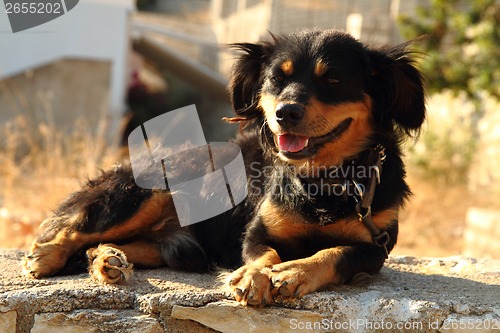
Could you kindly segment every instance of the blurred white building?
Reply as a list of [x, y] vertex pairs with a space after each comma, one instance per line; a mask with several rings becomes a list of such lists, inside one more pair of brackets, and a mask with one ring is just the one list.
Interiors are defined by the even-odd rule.
[[[213, 28], [219, 43], [226, 43], [246, 41], [253, 41], [269, 38], [269, 32], [276, 34], [289, 33], [303, 28], [338, 29], [347, 31], [364, 42], [376, 44], [396, 43], [402, 41], [396, 25], [396, 17], [403, 13], [414, 13], [417, 6], [422, 5], [423, 0], [379, 0], [375, 1], [367, 0], [313, 0], [309, 1], [293, 0], [212, 0], [212, 12]], [[222, 61], [222, 69], [225, 73], [230, 65], [230, 56], [227, 61]]]
[[5, 10], [0, 10], [0, 45], [2, 49], [0, 56], [0, 121], [19, 115], [26, 114], [36, 120], [67, 124], [78, 118], [83, 117], [89, 120], [91, 124], [99, 120], [101, 114], [111, 115], [112, 121], [121, 116], [124, 109], [124, 96], [128, 73], [127, 58], [129, 47], [129, 36], [130, 14], [135, 8], [134, 0], [82, 0], [72, 9], [56, 19], [24, 31], [13, 33]]

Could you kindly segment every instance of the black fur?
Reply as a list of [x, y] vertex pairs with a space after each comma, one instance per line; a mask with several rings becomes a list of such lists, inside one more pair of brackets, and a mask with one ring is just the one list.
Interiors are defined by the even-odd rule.
[[[275, 166], [276, 171], [269, 176], [266, 183], [266, 192], [274, 204], [285, 207], [291, 211], [300, 212], [306, 223], [334, 223], [337, 219], [349, 216], [355, 217], [355, 202], [352, 197], [322, 196], [310, 196], [305, 189], [308, 180], [296, 176], [293, 171], [287, 171], [288, 165], [275, 157], [276, 148], [262, 111], [257, 101], [260, 94], [264, 92], [282, 96], [303, 104], [312, 95], [325, 104], [336, 105], [346, 102], [362, 100], [364, 94], [368, 94], [373, 102], [372, 107], [374, 133], [365, 149], [344, 165], [367, 166], [367, 157], [376, 145], [384, 145], [387, 156], [383, 168], [381, 182], [377, 187], [372, 206], [374, 214], [390, 207], [401, 206], [411, 193], [405, 181], [405, 169], [402, 159], [401, 144], [407, 135], [416, 137], [425, 118], [425, 95], [422, 78], [409, 56], [408, 44], [371, 50], [346, 34], [332, 31], [307, 31], [283, 37], [274, 37], [274, 43], [244, 44], [234, 44], [235, 48], [245, 53], [235, 64], [229, 89], [236, 114], [248, 120], [246, 125], [262, 133], [259, 137], [267, 163]], [[275, 248], [283, 261], [307, 257], [322, 249], [340, 246], [350, 246], [341, 263], [344, 282], [351, 279], [358, 272], [377, 272], [386, 258], [382, 249], [372, 244], [359, 244], [343, 235], [328, 237], [319, 233], [296, 239], [277, 240], [270, 237], [257, 212], [247, 229], [243, 254], [245, 261], [250, 262], [268, 248]], [[289, 84], [286, 77], [276, 80], [274, 76], [280, 76], [278, 66], [285, 58], [292, 58], [300, 69], [310, 67], [317, 59], [330, 59], [337, 64], [335, 75], [343, 84], [330, 91], [314, 82], [311, 77], [297, 74]], [[397, 240], [397, 219], [389, 224], [390, 241], [386, 248], [391, 251]]]

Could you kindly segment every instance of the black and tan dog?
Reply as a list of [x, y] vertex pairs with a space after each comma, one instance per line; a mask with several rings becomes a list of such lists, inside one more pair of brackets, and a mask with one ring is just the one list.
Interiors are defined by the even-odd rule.
[[[38, 237], [23, 263], [25, 273], [36, 278], [67, 273], [87, 264], [93, 278], [104, 283], [117, 283], [129, 278], [132, 266], [147, 267], [167, 266], [176, 269], [192, 271], [207, 271], [217, 267], [240, 268], [228, 275], [226, 282], [237, 301], [243, 304], [258, 305], [271, 303], [276, 295], [300, 297], [329, 285], [348, 282], [359, 273], [377, 273], [397, 241], [398, 211], [410, 193], [406, 183], [401, 144], [405, 137], [417, 135], [425, 117], [424, 92], [421, 76], [413, 64], [405, 45], [379, 49], [368, 48], [347, 34], [336, 31], [318, 31], [314, 30], [274, 38], [269, 42], [235, 44], [235, 48], [242, 52], [233, 69], [229, 90], [236, 116], [228, 121], [241, 123], [235, 142], [242, 148], [247, 169], [249, 194], [246, 200], [233, 210], [206, 221], [186, 227], [180, 227], [169, 191], [142, 189], [135, 184], [130, 166], [125, 165], [104, 173], [69, 198], [56, 210], [55, 215], [42, 223]], [[179, 169], [201, 167], [194, 156], [178, 160]], [[144, 165], [144, 175], [148, 175], [148, 166]]]

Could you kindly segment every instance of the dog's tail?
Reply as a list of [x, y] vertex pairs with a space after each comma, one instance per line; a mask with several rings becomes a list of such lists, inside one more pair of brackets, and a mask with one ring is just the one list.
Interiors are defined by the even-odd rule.
[[205, 252], [202, 247], [192, 234], [184, 230], [180, 230], [170, 235], [161, 243], [161, 253], [164, 261], [168, 267], [179, 270], [194, 272], [206, 272], [210, 270], [209, 261]]

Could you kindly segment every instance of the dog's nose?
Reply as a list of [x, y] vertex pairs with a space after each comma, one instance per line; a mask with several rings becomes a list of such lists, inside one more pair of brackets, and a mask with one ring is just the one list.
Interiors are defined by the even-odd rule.
[[290, 125], [297, 125], [303, 117], [305, 112], [304, 108], [298, 104], [290, 104], [280, 103], [277, 107], [275, 116], [278, 123], [283, 126]]

